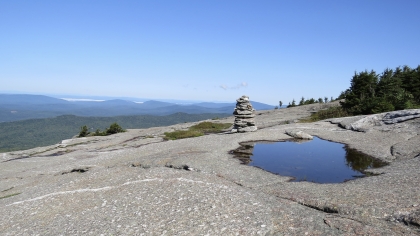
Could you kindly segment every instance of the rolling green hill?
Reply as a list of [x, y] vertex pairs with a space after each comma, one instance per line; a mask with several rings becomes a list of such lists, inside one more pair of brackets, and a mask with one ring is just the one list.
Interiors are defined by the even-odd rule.
[[130, 116], [102, 117], [82, 117], [71, 115], [64, 115], [53, 118], [37, 119], [9, 122], [4, 122], [0, 123], [0, 152], [4, 152], [28, 149], [40, 146], [52, 145], [58, 143], [64, 139], [68, 139], [79, 133], [81, 126], [86, 125], [94, 131], [97, 129], [103, 130], [115, 122], [125, 129], [146, 128], [160, 126], [166, 126], [180, 123], [198, 121], [218, 117], [220, 118], [230, 116], [230, 114], [220, 113], [222, 114], [196, 114], [176, 113], [171, 115], [163, 116], [144, 115]]

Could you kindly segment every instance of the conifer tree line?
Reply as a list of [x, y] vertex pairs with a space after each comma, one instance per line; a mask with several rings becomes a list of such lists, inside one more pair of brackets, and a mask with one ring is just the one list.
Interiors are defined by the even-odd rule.
[[315, 99], [314, 98], [306, 99], [303, 96], [297, 105], [296, 102], [293, 98], [293, 100], [292, 102], [288, 104], [287, 108], [292, 107], [304, 105], [319, 103], [326, 103], [334, 101], [333, 97], [332, 96], [330, 100], [328, 97], [327, 97]]
[[365, 71], [355, 74], [351, 80], [351, 84], [349, 88], [341, 94], [339, 98], [345, 100], [340, 102], [342, 108], [350, 114], [354, 115], [365, 114], [371, 114], [404, 109], [420, 108], [420, 64], [417, 68], [413, 69], [407, 66], [402, 67], [398, 67], [394, 70], [390, 69], [386, 69], [380, 74], [378, 74], [374, 71]]
[[298, 106], [311, 104], [318, 103], [326, 103], [334, 101], [334, 100], [331, 96], [331, 100], [327, 97], [315, 99], [314, 98], [306, 99], [306, 101], [304, 97], [303, 96], [297, 105], [296, 106], [296, 102], [293, 98], [293, 101], [290, 103], [289, 101], [289, 105], [286, 107], [293, 107]]
[[[351, 115], [372, 114], [390, 111], [407, 109], [420, 108], [420, 65], [413, 69], [407, 66], [399, 67], [393, 70], [388, 68], [379, 74], [372, 70], [370, 72], [366, 70], [362, 72], [355, 73], [350, 82], [350, 87], [339, 95], [338, 100], [344, 99], [340, 102], [341, 108], [346, 114]], [[291, 107], [316, 103], [325, 103], [335, 101], [332, 97], [329, 101], [327, 97], [316, 100], [312, 98], [307, 100], [302, 97], [298, 105], [294, 100], [286, 107]]]

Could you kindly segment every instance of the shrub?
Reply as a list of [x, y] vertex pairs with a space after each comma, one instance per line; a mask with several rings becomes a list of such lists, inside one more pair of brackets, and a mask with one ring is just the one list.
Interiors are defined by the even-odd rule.
[[99, 129], [97, 129], [93, 135], [96, 136], [105, 136], [106, 134]]
[[85, 125], [81, 127], [80, 130], [78, 137], [85, 137], [89, 135], [88, 127]]
[[98, 129], [93, 133], [88, 132], [88, 128], [86, 125], [81, 127], [81, 130], [78, 137], [95, 136], [104, 136], [119, 133], [127, 131], [123, 129], [122, 130], [121, 126], [116, 123], [112, 123], [109, 128], [102, 132], [100, 129]]
[[106, 135], [109, 135], [118, 133], [125, 132], [125, 131], [121, 126], [116, 123], [114, 123], [110, 125], [110, 127], [105, 130]]

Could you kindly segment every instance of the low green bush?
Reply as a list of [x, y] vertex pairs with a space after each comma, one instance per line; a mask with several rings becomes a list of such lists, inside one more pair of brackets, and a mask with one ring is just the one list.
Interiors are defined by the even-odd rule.
[[90, 134], [88, 130], [88, 127], [85, 125], [81, 127], [80, 130], [78, 137], [85, 137], [89, 135]]
[[104, 131], [100, 131], [102, 130], [98, 129], [93, 133], [91, 133], [88, 131], [89, 129], [86, 125], [82, 126], [79, 134], [78, 137], [95, 136], [105, 136], [118, 133], [124, 132], [127, 131], [123, 129], [120, 125], [115, 122], [116, 123], [111, 124], [109, 128], [108, 128]]
[[106, 135], [109, 135], [118, 133], [125, 132], [125, 131], [119, 124], [115, 123], [114, 123], [110, 125], [110, 127], [105, 130]]

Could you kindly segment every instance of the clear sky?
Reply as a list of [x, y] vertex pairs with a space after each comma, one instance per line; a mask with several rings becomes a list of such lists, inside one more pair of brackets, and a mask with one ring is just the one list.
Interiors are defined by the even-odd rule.
[[0, 5], [0, 92], [10, 91], [39, 94], [64, 94], [85, 95], [214, 101], [233, 101], [242, 95], [248, 95], [252, 100], [276, 105], [280, 99], [285, 105], [294, 98], [298, 101], [302, 96], [306, 98], [335, 97], [350, 86], [350, 81], [355, 71], [374, 70], [379, 73], [388, 68], [407, 65], [413, 68], [420, 64], [420, 0], [288, 0], [262, 1], [252, 0], [154, 0], [116, 1], [101, 0], [41, 1], [1, 0]]

